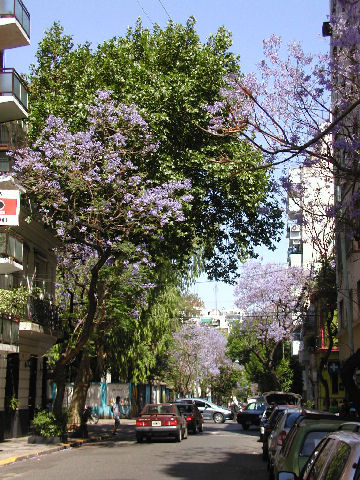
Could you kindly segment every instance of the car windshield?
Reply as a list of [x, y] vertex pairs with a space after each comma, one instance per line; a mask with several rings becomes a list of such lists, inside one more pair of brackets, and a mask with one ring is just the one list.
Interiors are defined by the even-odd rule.
[[173, 407], [170, 405], [148, 405], [143, 409], [143, 414], [174, 414]]
[[304, 440], [299, 456], [310, 456], [313, 451], [318, 445], [321, 440], [330, 432], [326, 431], [312, 431], [307, 434]]

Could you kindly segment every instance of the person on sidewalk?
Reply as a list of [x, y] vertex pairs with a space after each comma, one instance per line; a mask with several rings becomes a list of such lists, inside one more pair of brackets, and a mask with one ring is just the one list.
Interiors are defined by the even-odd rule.
[[117, 396], [112, 408], [113, 412], [114, 422], [114, 426], [112, 434], [115, 435], [116, 433], [117, 428], [120, 426], [120, 408], [121, 410], [120, 401], [120, 396]]

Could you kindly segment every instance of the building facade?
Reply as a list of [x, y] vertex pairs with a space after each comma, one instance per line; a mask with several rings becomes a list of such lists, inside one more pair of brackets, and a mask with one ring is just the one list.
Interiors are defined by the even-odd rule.
[[16, 183], [11, 176], [12, 164], [6, 152], [20, 145], [25, 136], [25, 123], [28, 113], [26, 85], [14, 69], [4, 65], [4, 50], [11, 48], [23, 47], [30, 44], [30, 14], [21, 0], [0, 1], [0, 195], [0, 439], [27, 434], [36, 408], [46, 406], [48, 394], [46, 352], [55, 343], [60, 330], [57, 308], [54, 304], [56, 271], [56, 258], [53, 252], [55, 241], [53, 236], [34, 216], [33, 206], [26, 200], [25, 192], [20, 183]]

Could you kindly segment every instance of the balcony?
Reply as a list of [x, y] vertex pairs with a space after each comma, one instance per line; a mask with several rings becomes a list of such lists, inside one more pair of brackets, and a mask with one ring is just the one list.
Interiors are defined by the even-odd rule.
[[9, 49], [29, 45], [30, 43], [30, 15], [28, 11], [21, 0], [0, 0], [0, 50]]
[[[0, 314], [0, 345], [3, 344], [10, 346], [8, 347], [18, 347], [19, 343], [19, 317], [14, 315], [8, 315]], [[14, 349], [9, 348], [10, 351]], [[15, 349], [17, 352], [17, 348]]]
[[19, 148], [24, 144], [25, 134], [25, 129], [21, 121], [14, 121], [0, 124], [0, 173], [9, 173], [12, 169], [12, 158], [7, 155], [7, 152], [15, 146]]
[[28, 93], [25, 84], [21, 78], [13, 68], [5, 68], [0, 71], [0, 123], [27, 118], [28, 114]]
[[8, 232], [0, 232], [0, 274], [9, 274], [24, 270], [23, 269], [23, 243], [19, 238], [9, 234]]
[[26, 308], [26, 319], [33, 323], [35, 323], [44, 327], [51, 333], [55, 332], [59, 332], [61, 329], [61, 322], [59, 318], [59, 310], [57, 306], [53, 304], [49, 301], [29, 296]]
[[22, 336], [36, 337], [37, 335], [51, 337], [55, 337], [61, 330], [62, 323], [59, 317], [59, 312], [58, 307], [48, 300], [28, 295], [25, 286], [18, 289], [0, 289], [0, 301], [2, 305], [0, 316], [5, 319], [18, 319], [18, 329]]

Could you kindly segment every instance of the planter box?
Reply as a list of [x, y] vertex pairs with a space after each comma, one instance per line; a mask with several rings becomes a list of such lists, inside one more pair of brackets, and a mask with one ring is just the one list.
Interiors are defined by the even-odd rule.
[[33, 435], [29, 437], [28, 438], [28, 443], [33, 444], [48, 444], [46, 445], [57, 444], [67, 442], [67, 435], [64, 435], [60, 437], [45, 437], [38, 435]]

